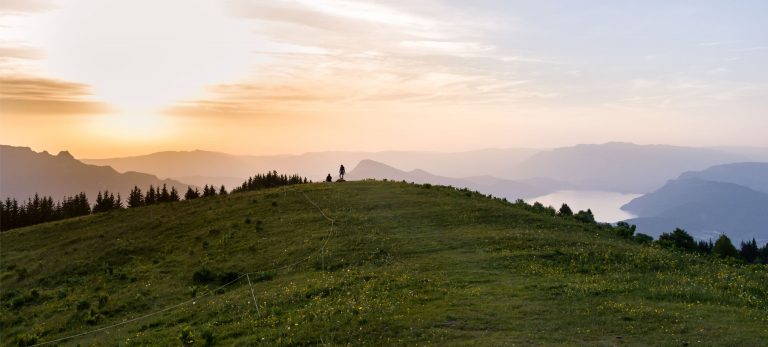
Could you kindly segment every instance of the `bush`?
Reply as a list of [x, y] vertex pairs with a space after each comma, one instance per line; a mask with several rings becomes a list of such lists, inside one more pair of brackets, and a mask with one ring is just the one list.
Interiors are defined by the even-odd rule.
[[643, 244], [649, 243], [653, 242], [653, 237], [649, 235], [641, 233], [638, 233], [634, 235], [633, 239], [637, 242]]
[[622, 221], [617, 223], [616, 227], [613, 228], [613, 233], [617, 235], [618, 236], [625, 238], [632, 238], [636, 230], [636, 226]]
[[17, 337], [17, 342], [18, 346], [32, 346], [37, 344], [38, 342], [38, 337], [36, 334], [30, 333], [23, 333]]
[[89, 302], [85, 300], [82, 300], [77, 303], [76, 308], [79, 311], [81, 311], [89, 309], [91, 306], [90, 302]]
[[588, 211], [580, 211], [574, 215], [574, 218], [579, 221], [586, 223], [595, 223], [595, 219], [591, 209], [586, 210]]
[[682, 229], [677, 228], [671, 233], [662, 233], [659, 237], [658, 243], [662, 246], [668, 248], [675, 248], [688, 251], [692, 251], [696, 249], [696, 244], [692, 236]]
[[199, 284], [205, 284], [210, 283], [216, 280], [216, 276], [211, 270], [204, 266], [198, 270], [193, 273], [192, 279], [194, 283]]
[[208, 327], [207, 329], [202, 332], [201, 336], [203, 340], [203, 346], [206, 347], [214, 346], [215, 344], [215, 337], [214, 335], [211, 327]]
[[182, 329], [179, 336], [179, 339], [182, 344], [182, 346], [193, 346], [195, 342], [195, 338], [191, 328], [189, 325], [185, 325]]

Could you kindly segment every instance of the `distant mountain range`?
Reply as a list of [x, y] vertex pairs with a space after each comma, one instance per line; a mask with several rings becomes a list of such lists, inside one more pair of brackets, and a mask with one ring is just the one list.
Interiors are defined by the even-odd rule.
[[513, 167], [537, 152], [538, 150], [519, 148], [492, 149], [452, 153], [408, 151], [364, 152], [315, 152], [296, 155], [269, 155], [265, 156], [233, 155], [217, 152], [201, 151], [161, 152], [135, 157], [100, 159], [83, 159], [83, 162], [98, 165], [108, 165], [119, 171], [135, 171], [152, 173], [162, 177], [171, 178], [197, 184], [224, 184], [229, 187], [232, 182], [242, 183], [242, 180], [257, 173], [275, 170], [287, 173], [297, 173], [316, 181], [323, 180], [328, 173], [335, 175], [341, 163], [351, 168], [366, 159], [382, 162], [407, 170], [421, 169], [447, 176], [458, 177], [488, 175], [497, 176], [513, 171]]
[[683, 173], [678, 179], [672, 180], [654, 192], [638, 197], [621, 208], [639, 216], [627, 222], [638, 225], [638, 231], [656, 236], [663, 232], [668, 232], [677, 227], [683, 228], [700, 239], [715, 239], [717, 234], [725, 233], [734, 240], [748, 240], [755, 238], [761, 241], [768, 241], [768, 163], [737, 163], [715, 166], [702, 171]]
[[715, 149], [683, 147], [664, 145], [638, 145], [627, 143], [607, 143], [594, 145], [580, 145], [539, 152], [520, 164], [508, 177], [524, 178], [529, 177], [545, 177], [570, 183], [584, 190], [599, 190], [626, 193], [646, 193], [654, 190], [661, 186], [669, 179], [677, 176], [686, 171], [703, 169], [714, 165], [745, 161], [748, 157]]
[[545, 150], [519, 148], [482, 150], [452, 153], [395, 151], [377, 152], [317, 152], [298, 155], [246, 156], [204, 151], [172, 152], [160, 152], [142, 156], [104, 159], [82, 159], [86, 163], [111, 166], [119, 171], [148, 172], [159, 176], [197, 184], [224, 184], [230, 186], [258, 172], [273, 170], [289, 173], [298, 173], [316, 181], [323, 180], [328, 173], [336, 175], [340, 163], [352, 168], [362, 160], [372, 160], [407, 171], [421, 169], [438, 176], [451, 177], [494, 177], [498, 179], [519, 181], [534, 178], [546, 178], [558, 183], [567, 182], [573, 189], [610, 191], [625, 193], [647, 193], [660, 187], [669, 179], [690, 170], [700, 170], [714, 165], [750, 161], [768, 150], [731, 148], [721, 149], [682, 147], [663, 145], [638, 145], [627, 143], [605, 143], [607, 144], [581, 145]]
[[477, 176], [465, 178], [453, 178], [435, 175], [423, 170], [404, 171], [382, 163], [370, 160], [363, 160], [344, 177], [349, 180], [376, 179], [382, 180], [387, 179], [397, 181], [404, 181], [416, 183], [426, 183], [451, 186], [459, 188], [467, 188], [500, 197], [504, 197], [514, 201], [516, 199], [534, 197], [548, 194], [555, 190], [568, 189], [568, 184], [547, 179], [536, 179], [520, 181], [501, 179], [489, 176]]
[[87, 165], [75, 159], [70, 153], [63, 151], [56, 155], [52, 155], [46, 152], [35, 152], [27, 147], [17, 147], [0, 145], [0, 197], [7, 198], [25, 199], [37, 193], [41, 195], [50, 196], [56, 201], [60, 200], [63, 196], [71, 196], [84, 191], [92, 204], [94, 202], [98, 191], [108, 190], [116, 194], [120, 193], [124, 200], [134, 185], [139, 186], [144, 192], [149, 185], [160, 186], [166, 184], [168, 188], [175, 187], [182, 194], [186, 191], [187, 185], [176, 180], [160, 179], [153, 175], [136, 172], [130, 172], [120, 173], [108, 166]]

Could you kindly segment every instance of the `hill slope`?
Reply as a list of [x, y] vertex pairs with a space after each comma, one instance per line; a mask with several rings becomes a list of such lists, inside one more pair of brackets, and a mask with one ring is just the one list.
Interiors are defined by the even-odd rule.
[[332, 184], [312, 184], [124, 210], [19, 229], [0, 235], [2, 295], [0, 326], [3, 344], [15, 344], [18, 338], [43, 342], [103, 327], [101, 331], [67, 340], [66, 345], [179, 345], [181, 336], [192, 337], [198, 346], [211, 342], [221, 345], [303, 345], [326, 344], [373, 345], [435, 344], [440, 345], [675, 345], [700, 343], [715, 345], [759, 345], [768, 339], [768, 271], [763, 267], [741, 267], [624, 241], [607, 235], [596, 226], [540, 214], [504, 202], [453, 189], [386, 182], [349, 182]]
[[136, 172], [119, 173], [110, 167], [85, 164], [75, 159], [70, 153], [63, 151], [54, 156], [46, 152], [35, 152], [27, 147], [17, 147], [0, 145], [0, 197], [5, 198], [27, 199], [36, 193], [52, 197], [56, 202], [66, 195], [71, 196], [82, 192], [86, 193], [91, 203], [95, 202], [96, 196], [98, 191], [108, 190], [116, 194], [120, 193], [125, 200], [128, 194], [135, 184], [145, 191], [149, 185], [160, 186], [167, 184], [169, 190], [173, 186], [182, 193], [188, 188], [186, 184], [173, 180], [162, 180], [153, 175]]

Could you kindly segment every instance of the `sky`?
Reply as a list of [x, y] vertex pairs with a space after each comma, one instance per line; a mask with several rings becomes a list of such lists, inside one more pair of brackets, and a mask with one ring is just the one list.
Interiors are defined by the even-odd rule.
[[203, 149], [239, 154], [281, 154], [331, 150], [371, 151], [390, 150], [458, 151], [485, 148], [529, 147], [538, 148], [613, 141], [701, 146], [768, 146], [768, 20], [768, 2], [760, 0], [722, 1], [589, 0], [553, 1], [478, 0], [474, 1], [222, 0], [3, 0], [0, 4], [0, 143], [51, 151], [68, 150], [81, 159], [145, 154], [158, 151]]

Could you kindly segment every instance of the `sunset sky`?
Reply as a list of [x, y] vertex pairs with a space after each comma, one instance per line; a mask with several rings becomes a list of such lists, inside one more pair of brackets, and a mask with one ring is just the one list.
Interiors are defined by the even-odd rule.
[[615, 141], [703, 146], [727, 145], [768, 146], [768, 1], [508, 1], [414, 0], [370, 1], [314, 0], [279, 1], [214, 0], [89, 0], [75, 1], [3, 0], [0, 4], [0, 143], [51, 151], [69, 150], [80, 159], [144, 154], [156, 151], [204, 149], [240, 154], [276, 154], [328, 150], [429, 150], [450, 151], [497, 147], [546, 147]]

